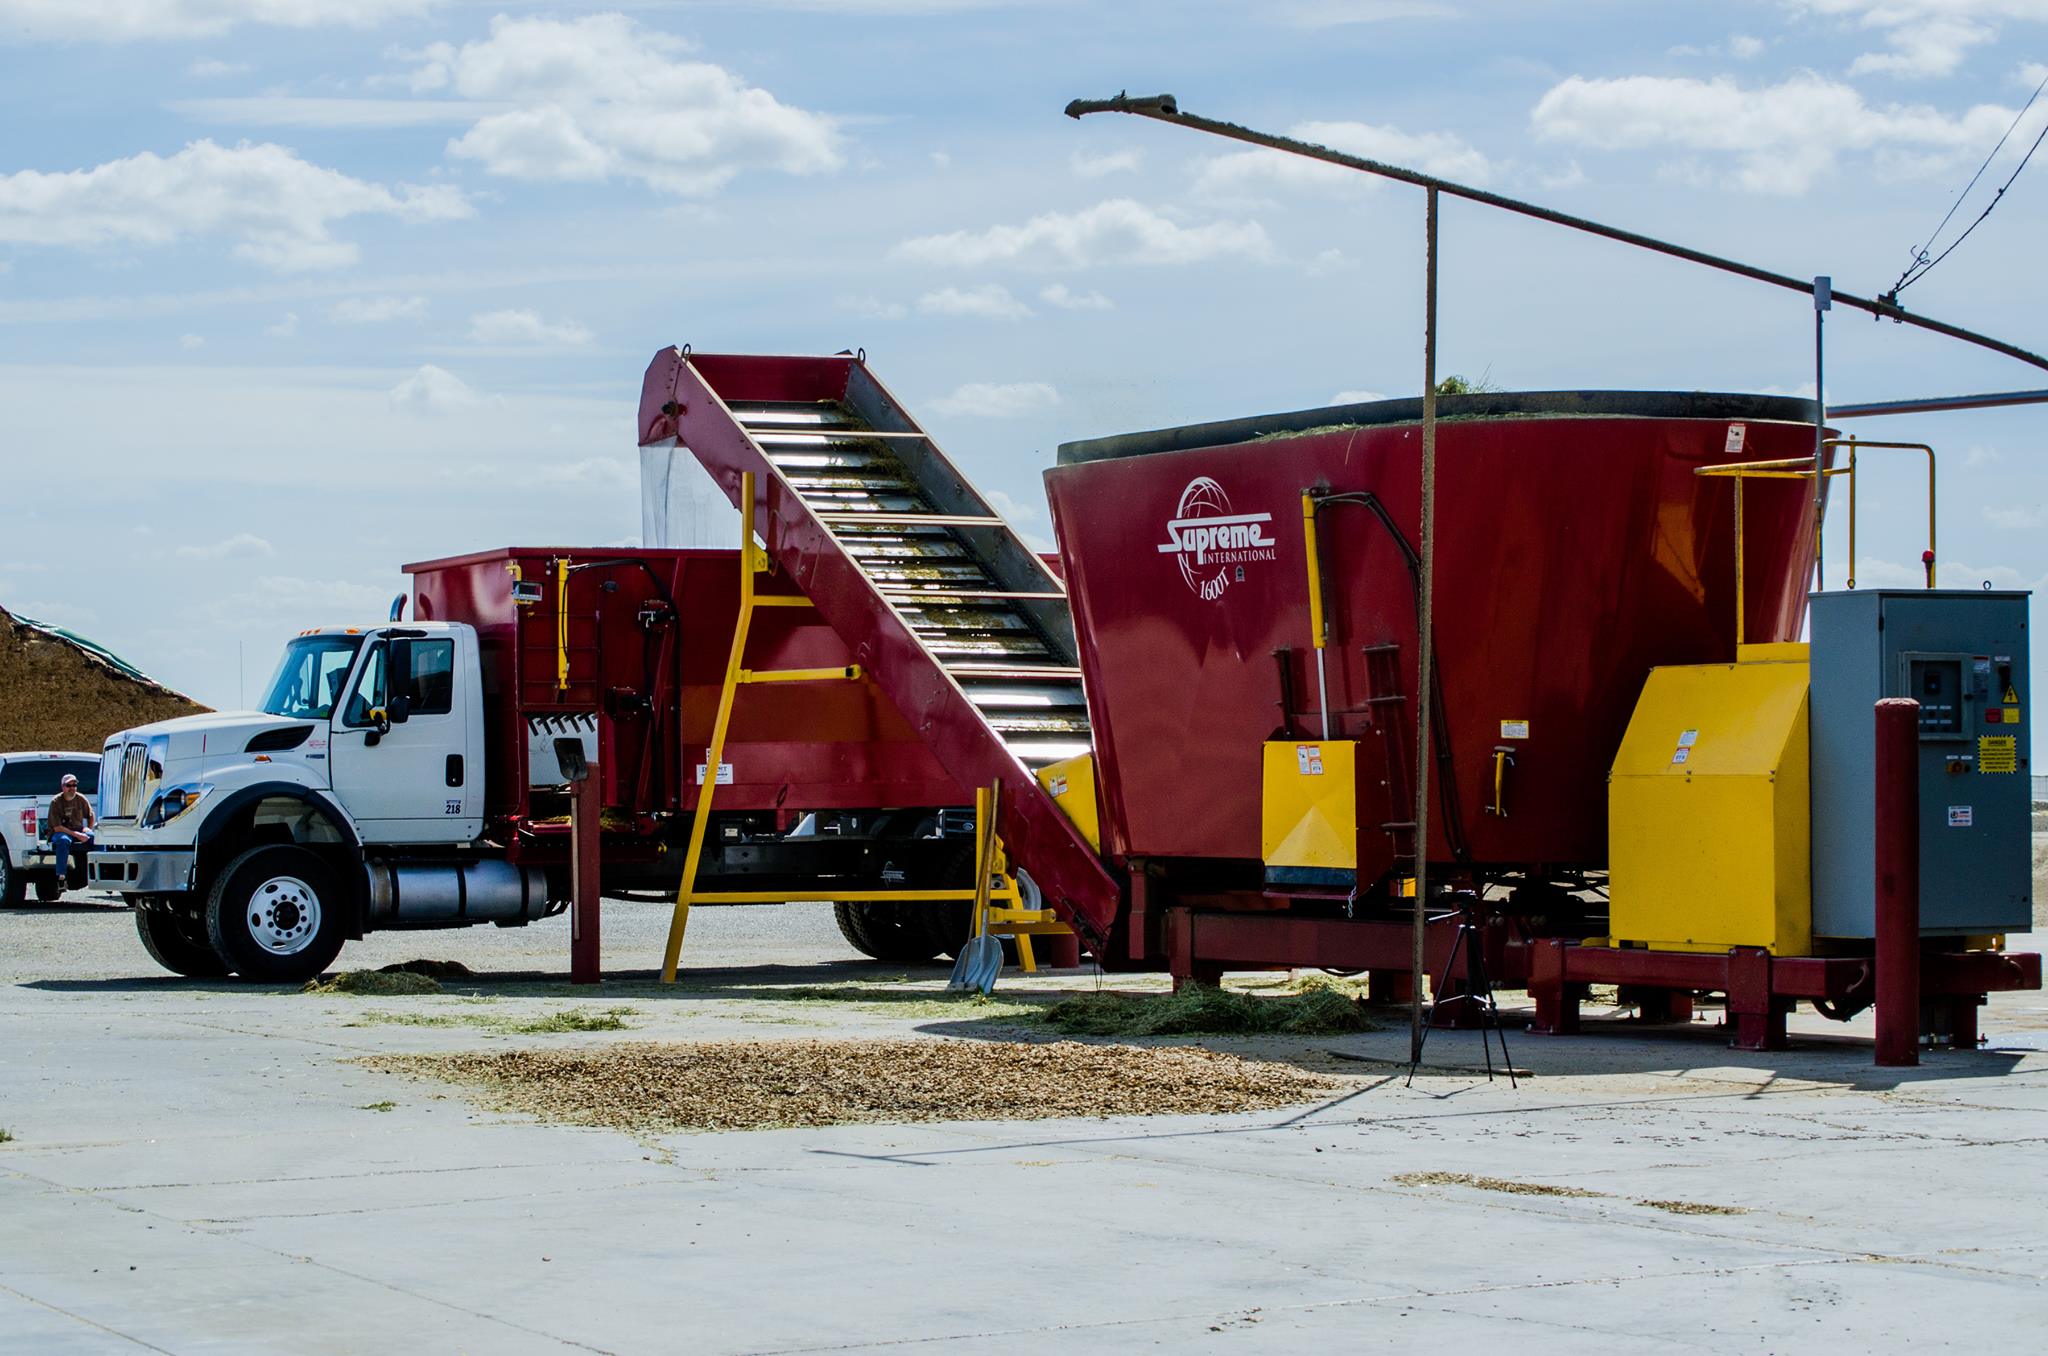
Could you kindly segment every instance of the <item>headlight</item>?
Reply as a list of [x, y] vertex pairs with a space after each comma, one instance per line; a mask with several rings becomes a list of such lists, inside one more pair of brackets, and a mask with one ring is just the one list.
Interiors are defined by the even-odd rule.
[[141, 827], [153, 829], [167, 824], [193, 807], [213, 789], [210, 783], [180, 785], [165, 789], [154, 798], [140, 820]]

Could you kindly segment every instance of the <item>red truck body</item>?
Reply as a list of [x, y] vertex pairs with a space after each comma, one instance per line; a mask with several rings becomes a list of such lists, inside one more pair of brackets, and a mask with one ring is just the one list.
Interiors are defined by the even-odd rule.
[[[516, 827], [561, 813], [560, 795], [535, 789], [530, 762], [554, 730], [598, 710], [598, 761], [609, 832], [694, 808], [739, 608], [738, 551], [509, 547], [407, 565], [417, 619], [468, 623], [479, 632], [487, 744], [487, 817]], [[970, 802], [886, 696], [864, 679], [747, 686], [738, 696], [715, 805], [718, 812], [773, 812], [784, 826], [806, 811], [962, 805]], [[748, 668], [833, 668], [853, 663], [845, 643], [807, 607], [770, 607], [755, 612], [746, 659]], [[535, 602], [514, 601], [514, 579], [540, 587]], [[794, 594], [784, 581], [768, 579], [759, 586], [764, 594]], [[566, 561], [567, 614], [560, 609]]]

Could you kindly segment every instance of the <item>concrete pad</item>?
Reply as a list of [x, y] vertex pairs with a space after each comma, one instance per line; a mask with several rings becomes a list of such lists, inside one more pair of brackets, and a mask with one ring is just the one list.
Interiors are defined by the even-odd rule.
[[[1429, 1066], [1407, 1087], [1404, 1029], [1317, 1040], [1213, 1040], [1214, 1047], [1301, 1064], [1345, 1080], [1344, 1093], [1300, 1109], [1232, 1116], [892, 1125], [647, 1137], [535, 1123], [480, 1107], [460, 1090], [349, 1064], [359, 1054], [691, 1038], [1002, 1037], [989, 1023], [777, 997], [786, 985], [884, 973], [849, 961], [813, 920], [773, 919], [781, 970], [719, 969], [745, 948], [743, 911], [708, 911], [692, 927], [716, 960], [667, 992], [631, 982], [570, 996], [546, 979], [543, 958], [484, 933], [405, 939], [404, 952], [470, 962], [481, 998], [341, 999], [151, 979], [122, 917], [0, 913], [0, 992], [0, 1191], [0, 1351], [408, 1351], [777, 1353], [931, 1346], [979, 1352], [1120, 1351], [1141, 1345], [1294, 1354], [1310, 1344], [1397, 1351], [1467, 1341], [1582, 1354], [1591, 1343], [1647, 1352], [2031, 1348], [2048, 1316], [2048, 1248], [2039, 1183], [2048, 1179], [2048, 1006], [2035, 994], [1993, 1000], [1987, 1050], [1929, 1055], [1920, 1070], [1874, 1071], [1858, 1031], [1800, 1018], [1801, 1048], [1773, 1056], [1731, 1052], [1707, 1023], [1652, 1031], [1611, 1024], [1569, 1041], [1509, 1036], [1524, 1082], [1485, 1081], [1470, 1033], [1432, 1035]], [[619, 1034], [515, 1035], [471, 1020], [617, 1004], [636, 1028]], [[1592, 1194], [1542, 1195], [1398, 1180], [1409, 1173], [1461, 1173]], [[1654, 1201], [1725, 1207], [1739, 1214], [1677, 1214]], [[45, 957], [61, 952], [64, 975], [21, 970]]]

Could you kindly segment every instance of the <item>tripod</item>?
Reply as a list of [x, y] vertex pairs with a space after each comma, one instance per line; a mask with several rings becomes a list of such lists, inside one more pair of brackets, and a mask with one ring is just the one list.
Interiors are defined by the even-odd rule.
[[1491, 1039], [1499, 1038], [1503, 1068], [1512, 1088], [1518, 1087], [1499, 1013], [1475, 913], [1479, 900], [1468, 897], [1454, 909], [1430, 918], [1431, 923], [1457, 918], [1457, 927], [1442, 978], [1435, 990], [1440, 996], [1446, 992], [1462, 951], [1468, 954], [1466, 991], [1435, 999], [1431, 1021], [1422, 1028], [1422, 1038], [1408, 1072], [1406, 1087], [1411, 1085], [1437, 1011], [1458, 1003], [1478, 1003], [1481, 1014], [1481, 1036], [1489, 1083], [1495, 1077], [1491, 1057]]

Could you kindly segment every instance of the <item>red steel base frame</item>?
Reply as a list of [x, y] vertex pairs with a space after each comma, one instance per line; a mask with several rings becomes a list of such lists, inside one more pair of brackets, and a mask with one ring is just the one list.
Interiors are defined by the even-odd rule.
[[[1654, 1021], [1689, 1017], [1694, 994], [1712, 992], [1726, 995], [1731, 1044], [1744, 1050], [1784, 1049], [1787, 1017], [1798, 999], [1863, 1006], [1875, 993], [1874, 959], [1867, 957], [1774, 957], [1760, 947], [1705, 954], [1584, 946], [1562, 939], [1518, 940], [1504, 923], [1480, 927], [1477, 942], [1496, 988], [1528, 990], [1537, 1008], [1532, 1033], [1571, 1035], [1579, 1031], [1579, 1006], [1590, 984], [1617, 985]], [[1158, 935], [1174, 980], [1214, 982], [1227, 969], [1320, 967], [1371, 973], [1373, 998], [1407, 998], [1401, 983], [1409, 964], [1410, 930], [1407, 922], [1304, 918], [1275, 914], [1217, 912], [1171, 907], [1160, 911]], [[1922, 954], [1921, 991], [1933, 1010], [1935, 1033], [1956, 1049], [1976, 1047], [1978, 1010], [1988, 993], [2042, 988], [2042, 960], [2037, 954], [1932, 951]], [[1454, 920], [1431, 924], [1425, 950], [1433, 985], [1442, 985], [1456, 935]], [[1456, 993], [1471, 976], [1466, 949], [1446, 991]]]

